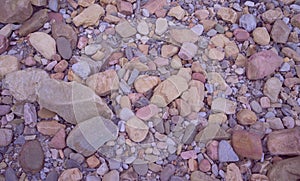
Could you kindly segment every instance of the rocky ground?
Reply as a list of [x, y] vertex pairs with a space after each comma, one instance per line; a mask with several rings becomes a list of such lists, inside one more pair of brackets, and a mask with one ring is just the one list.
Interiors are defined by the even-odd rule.
[[300, 179], [300, 50], [299, 46], [300, 22], [300, 0], [251, 0], [212, 0], [68, 0], [0, 0], [0, 72], [1, 86], [0, 109], [0, 180], [14, 181], [18, 180], [77, 181], [159, 180], [164, 181], [214, 181], [218, 180], [239, 181], [296, 181]]

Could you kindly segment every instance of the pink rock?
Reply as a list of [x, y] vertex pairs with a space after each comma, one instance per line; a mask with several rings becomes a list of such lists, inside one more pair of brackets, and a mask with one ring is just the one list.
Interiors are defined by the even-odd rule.
[[210, 162], [206, 159], [202, 159], [199, 164], [199, 170], [203, 172], [207, 172], [210, 171], [211, 167], [211, 166]]
[[192, 76], [193, 81], [194, 80], [198, 80], [202, 82], [203, 83], [205, 83], [206, 79], [204, 75], [201, 73], [193, 73]]
[[128, 96], [132, 104], [134, 103], [142, 97], [143, 97], [143, 94], [139, 93], [131, 93], [129, 94], [128, 95]]
[[66, 135], [65, 131], [64, 129], [60, 129], [51, 140], [49, 143], [49, 146], [56, 149], [63, 149], [66, 145], [65, 139]]
[[77, 48], [82, 49], [86, 46], [88, 42], [88, 38], [84, 36], [83, 36], [81, 37], [80, 37], [78, 41]]
[[63, 15], [61, 13], [57, 13], [52, 12], [48, 13], [49, 20], [51, 21], [55, 20], [53, 21], [58, 22], [60, 23], [63, 22]]
[[160, 67], [164, 66], [169, 64], [169, 60], [166, 58], [159, 57], [154, 60], [154, 61], [157, 66]]
[[213, 160], [218, 160], [218, 148], [219, 142], [214, 140], [207, 146], [207, 155]]
[[23, 60], [25, 65], [28, 66], [32, 66], [36, 65], [36, 61], [35, 60], [32, 56], [29, 56], [27, 57]]
[[184, 159], [187, 160], [193, 158], [191, 159], [196, 159], [197, 157], [197, 155], [195, 151], [193, 150], [188, 150], [190, 151], [181, 152], [180, 156]]
[[261, 79], [273, 73], [279, 67], [280, 67], [283, 62], [283, 58], [279, 56], [271, 50], [263, 50], [263, 51], [256, 53], [249, 58], [247, 64], [247, 68], [246, 75], [247, 73], [247, 78], [251, 80], [256, 80]]
[[9, 41], [8, 40], [5, 36], [0, 34], [0, 54], [1, 54], [6, 51], [9, 45]]
[[181, 47], [180, 52], [179, 50], [178, 56], [184, 60], [190, 60], [196, 55], [197, 51], [197, 46], [195, 44], [188, 42], [184, 42]]
[[120, 13], [124, 14], [125, 15], [131, 15], [133, 12], [133, 7], [131, 3], [126, 1], [120, 0], [118, 0], [117, 3], [117, 7]]
[[158, 108], [157, 106], [153, 104], [150, 104], [137, 110], [136, 115], [139, 118], [146, 121], [150, 119], [152, 117], [158, 113]]
[[233, 33], [237, 41], [242, 42], [248, 39], [250, 36], [248, 32], [246, 30], [238, 28], [239, 29], [235, 29]]

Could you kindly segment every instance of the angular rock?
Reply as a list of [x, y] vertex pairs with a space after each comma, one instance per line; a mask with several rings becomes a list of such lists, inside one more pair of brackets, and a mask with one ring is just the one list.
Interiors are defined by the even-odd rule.
[[77, 125], [69, 134], [67, 138], [67, 146], [76, 151], [79, 153], [83, 154], [84, 156], [88, 156], [92, 155], [96, 151], [104, 144], [108, 141], [111, 141], [116, 139], [118, 135], [118, 127], [111, 121], [102, 117], [98, 116], [84, 121], [78, 124]]
[[244, 109], [240, 110], [237, 114], [237, 119], [240, 124], [245, 125], [251, 125], [256, 123], [257, 119], [257, 118], [256, 114], [252, 111], [248, 109]]
[[237, 155], [230, 144], [227, 141], [223, 140], [219, 142], [218, 153], [219, 161], [222, 162], [234, 162], [239, 161], [239, 159]]
[[98, 4], [92, 4], [81, 12], [80, 14], [73, 18], [73, 22], [77, 27], [82, 25], [85, 27], [96, 25], [101, 17], [105, 14], [105, 10]]
[[296, 157], [285, 159], [274, 164], [267, 174], [269, 179], [272, 181], [281, 180], [295, 180], [295, 181], [300, 179], [300, 156]]
[[243, 28], [249, 32], [250, 32], [255, 29], [257, 24], [256, 21], [256, 17], [254, 15], [250, 14], [245, 14], [241, 16], [239, 20], [239, 26]]
[[273, 132], [268, 135], [267, 145], [268, 149], [272, 155], [300, 155], [300, 147], [299, 143], [300, 139], [300, 127], [294, 127], [296, 128], [282, 130]]
[[124, 20], [125, 21], [122, 21], [116, 25], [115, 29], [118, 34], [123, 38], [131, 37], [132, 36], [136, 34], [137, 32], [137, 31], [128, 21]]
[[168, 27], [168, 23], [166, 18], [159, 18], [156, 20], [155, 27], [155, 32], [157, 35], [161, 35], [167, 31]]
[[72, 49], [71, 44], [68, 39], [67, 39], [64, 37], [58, 37], [56, 40], [57, 49], [59, 53], [63, 59], [67, 59], [67, 60], [71, 58], [72, 56]]
[[6, 146], [7, 146], [12, 142], [13, 134], [12, 130], [3, 128], [1, 128], [0, 131], [0, 145], [1, 147]]
[[28, 34], [38, 30], [47, 22], [49, 18], [48, 15], [47, 9], [42, 9], [33, 14], [33, 16], [29, 19], [23, 23], [18, 32], [20, 36], [27, 36]]
[[143, 121], [136, 117], [133, 117], [127, 121], [126, 124], [126, 131], [128, 135], [128, 136], [131, 140], [135, 142], [139, 142], [143, 141], [146, 137], [149, 131], [149, 128]]
[[229, 181], [230, 180], [239, 181], [243, 181], [241, 173], [239, 168], [235, 163], [231, 163], [227, 166], [227, 170], [226, 174], [227, 173], [225, 178]]
[[268, 97], [273, 103], [277, 102], [279, 93], [280, 93], [282, 87], [282, 83], [278, 78], [274, 77], [273, 77], [269, 79], [268, 79], [265, 84], [263, 90], [264, 95]]
[[78, 168], [72, 168], [70, 169], [64, 170], [60, 176], [59, 175], [58, 181], [71, 181], [69, 180], [75, 181], [79, 181], [83, 178], [83, 174], [81, 172]]
[[163, 181], [168, 181], [171, 176], [175, 173], [175, 169], [176, 169], [174, 165], [170, 164], [169, 164], [165, 166], [161, 172], [160, 176], [160, 180]]
[[120, 13], [121, 13], [128, 16], [129, 14], [130, 16], [133, 12], [133, 7], [131, 3], [123, 0], [117, 0], [117, 7]]
[[[81, 84], [74, 82], [65, 82], [59, 81], [52, 79], [48, 79], [41, 82], [37, 92], [39, 98], [38, 101], [41, 107], [43, 107], [51, 111], [55, 112], [62, 117], [66, 121], [70, 123], [75, 124], [79, 123], [97, 116], [102, 116], [106, 118], [110, 119], [112, 115], [112, 112], [106, 104], [101, 98], [97, 96], [93, 90]], [[60, 89], [60, 92], [56, 91]]]
[[192, 31], [193, 30], [187, 29], [172, 29], [170, 30], [170, 34], [172, 38], [172, 39], [179, 43], [189, 42], [191, 43], [195, 43], [198, 39], [198, 38], [197, 34]]
[[149, 1], [142, 7], [148, 10], [150, 14], [154, 14], [156, 12], [161, 10], [162, 8], [163, 10], [163, 6], [167, 4], [166, 1], [167, 0], [151, 0], [153, 1]]
[[1, 1], [0, 12], [0, 22], [3, 23], [21, 23], [28, 19], [32, 14], [33, 10], [33, 8], [30, 0], [17, 0], [13, 1], [9, 0], [3, 0]]
[[220, 180], [212, 177], [211, 177], [208, 175], [200, 171], [194, 171], [193, 173], [192, 171], [191, 178], [190, 177], [191, 181], [218, 181]]
[[66, 126], [63, 124], [57, 123], [59, 122], [52, 120], [54, 121], [39, 121], [37, 124], [37, 130], [41, 133], [45, 135], [54, 136], [59, 130], [64, 129], [65, 129]]
[[[217, 160], [219, 159], [218, 154], [218, 152], [219, 142], [215, 140], [212, 141], [207, 145], [206, 150], [208, 156], [213, 160]], [[224, 148], [223, 150], [225, 150]]]
[[31, 141], [29, 141], [24, 144], [19, 154], [19, 162], [24, 171], [28, 172], [35, 173], [39, 172], [43, 167], [44, 163], [44, 154], [43, 150], [39, 141], [35, 140]]
[[173, 75], [161, 83], [155, 88], [154, 93], [151, 99], [151, 102], [159, 107], [164, 107], [181, 95], [182, 93], [183, 92], [188, 89], [188, 85], [185, 79], [180, 76], [176, 75]]
[[234, 131], [232, 137], [232, 144], [234, 149], [239, 156], [257, 160], [259, 160], [261, 159], [263, 154], [262, 145], [260, 137], [256, 134], [243, 130], [236, 130], [238, 131]]
[[177, 6], [172, 8], [171, 8], [169, 12], [168, 11], [168, 16], [174, 17], [179, 20], [183, 19], [183, 18], [185, 15], [185, 10], [180, 7], [182, 6]]
[[78, 5], [79, 5], [83, 7], [87, 7], [93, 4], [94, 4], [95, 0], [78, 0]]
[[237, 104], [236, 102], [228, 100], [228, 99], [223, 98], [219, 97], [220, 98], [217, 98], [213, 100], [211, 108], [213, 112], [224, 112], [226, 114], [234, 114], [236, 110]]
[[184, 60], [190, 60], [196, 55], [198, 48], [195, 44], [187, 42], [184, 42], [182, 45], [180, 50], [178, 54], [179, 57]]
[[4, 35], [0, 34], [0, 54], [4, 53], [7, 49], [9, 46], [9, 40]]
[[296, 27], [300, 28], [300, 14], [297, 14], [293, 16], [291, 20], [291, 24]]
[[52, 59], [52, 58], [56, 53], [56, 43], [54, 39], [49, 35], [43, 32], [35, 32], [30, 34], [29, 40], [32, 46], [40, 53], [46, 58], [50, 60]]
[[163, 45], [161, 49], [161, 56], [165, 58], [169, 58], [176, 54], [177, 53], [179, 48], [173, 45]]
[[158, 112], [159, 111], [157, 106], [153, 104], [150, 104], [137, 110], [136, 115], [139, 118], [145, 121], [149, 120], [151, 118], [157, 114]]
[[235, 23], [237, 19], [237, 14], [233, 9], [225, 7], [221, 7], [218, 11], [217, 14], [220, 18], [227, 22], [231, 23]]
[[216, 60], [220, 61], [224, 59], [225, 57], [225, 52], [222, 50], [218, 48], [211, 48], [210, 50], [209, 48], [208, 54], [208, 58], [213, 59], [211, 60]]
[[29, 103], [25, 103], [24, 108], [24, 120], [26, 125], [35, 125], [37, 121], [37, 118], [36, 109], [34, 105]]
[[255, 29], [252, 34], [253, 34], [253, 39], [257, 44], [262, 45], [264, 46], [269, 44], [270, 42], [270, 36], [266, 28], [264, 27], [259, 27]]
[[0, 116], [3, 116], [7, 114], [11, 111], [11, 106], [7, 105], [0, 105]]
[[137, 31], [141, 34], [144, 35], [148, 35], [149, 33], [149, 29], [148, 25], [146, 21], [142, 20], [142, 21], [138, 23], [137, 27]]
[[190, 88], [181, 95], [181, 98], [188, 103], [189, 106], [191, 106], [191, 110], [195, 112], [201, 111], [200, 110], [204, 105], [203, 101], [204, 99], [204, 85], [202, 82], [195, 80], [191, 80], [189, 84], [189, 86]]
[[65, 138], [66, 138], [66, 134], [64, 129], [60, 129], [54, 136], [51, 140], [48, 145], [49, 145], [49, 147], [56, 149], [62, 149], [66, 147], [66, 143]]
[[52, 24], [51, 30], [53, 38], [56, 39], [60, 37], [65, 37], [71, 43], [72, 49], [76, 48], [77, 44], [77, 34], [74, 28], [71, 26], [67, 24], [60, 22], [56, 22]]
[[300, 61], [300, 55], [294, 50], [288, 47], [283, 47], [285, 48], [282, 48], [281, 52], [286, 56], [293, 59], [295, 61]]
[[276, 8], [278, 9], [272, 9], [268, 10], [262, 14], [262, 18], [265, 22], [270, 24], [274, 23], [277, 19], [281, 19], [283, 16], [283, 14], [280, 8]]
[[282, 20], [276, 20], [272, 28], [271, 32], [271, 36], [274, 42], [279, 43], [286, 43], [288, 39], [290, 32], [291, 31], [286, 23]]
[[16, 175], [15, 171], [10, 167], [8, 167], [5, 172], [5, 180], [4, 177], [2, 181], [18, 181], [19, 180], [17, 176]]
[[9, 55], [1, 55], [0, 58], [0, 79], [1, 79], [6, 75], [9, 73], [16, 71], [19, 69], [19, 63], [16, 57]]
[[263, 51], [253, 54], [248, 60], [247, 64], [246, 68], [247, 66], [246, 74], [248, 79], [252, 80], [256, 80], [261, 79], [273, 73], [279, 67], [280, 67], [283, 62], [283, 59], [271, 50], [263, 50]]
[[120, 178], [119, 173], [117, 170], [113, 170], [107, 173], [103, 176], [102, 181], [119, 181], [119, 176]]
[[134, 83], [134, 88], [135, 88], [137, 92], [141, 93], [145, 93], [150, 90], [154, 88], [159, 82], [160, 84], [160, 78], [155, 76], [141, 75], [139, 76], [138, 76]]

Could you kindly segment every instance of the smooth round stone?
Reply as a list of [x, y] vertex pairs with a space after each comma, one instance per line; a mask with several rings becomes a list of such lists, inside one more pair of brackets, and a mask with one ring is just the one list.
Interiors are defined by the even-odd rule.
[[256, 28], [257, 24], [255, 16], [251, 14], [245, 14], [241, 16], [239, 20], [239, 26], [243, 28], [247, 31], [250, 32]]
[[66, 59], [70, 59], [72, 55], [72, 51], [71, 44], [68, 39], [67, 39], [64, 37], [58, 37], [56, 40], [57, 48], [59, 53], [62, 57], [62, 58]]
[[19, 162], [24, 171], [28, 172], [35, 173], [39, 172], [42, 168], [44, 164], [44, 153], [41, 146], [39, 141], [35, 140], [31, 141], [29, 141], [24, 144], [21, 151], [19, 155]]

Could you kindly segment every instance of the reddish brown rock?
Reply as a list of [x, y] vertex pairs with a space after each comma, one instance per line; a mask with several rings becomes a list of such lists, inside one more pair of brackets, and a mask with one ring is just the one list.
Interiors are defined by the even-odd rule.
[[52, 148], [58, 149], [62, 149], [66, 147], [66, 143], [65, 138], [66, 138], [66, 134], [64, 129], [60, 129], [51, 140], [49, 143], [49, 146]]
[[218, 160], [218, 148], [219, 142], [214, 140], [208, 144], [207, 149], [207, 155], [213, 160]]
[[281, 181], [285, 180], [288, 181], [295, 181], [300, 179], [300, 156], [299, 156], [297, 157], [296, 157], [285, 159], [274, 164], [271, 168], [268, 173], [268, 178], [269, 176], [270, 181]]
[[273, 132], [268, 135], [267, 146], [271, 154], [276, 155], [300, 155], [300, 127], [294, 127], [296, 128], [282, 130]]
[[251, 80], [256, 80], [261, 79], [273, 73], [279, 67], [280, 67], [283, 61], [283, 58], [279, 56], [271, 50], [263, 50], [263, 51], [256, 53], [249, 58], [247, 64], [247, 71], [246, 69], [247, 78]]
[[203, 172], [207, 172], [210, 171], [211, 167], [211, 166], [210, 162], [206, 159], [202, 159], [199, 164], [199, 170]]
[[242, 42], [247, 40], [250, 36], [248, 32], [246, 30], [238, 28], [239, 29], [235, 29], [233, 33], [237, 41]]
[[0, 22], [3, 23], [22, 23], [32, 15], [33, 9], [30, 0], [13, 0], [15, 1], [7, 0], [1, 0], [0, 13]]
[[68, 62], [66, 60], [62, 60], [57, 64], [56, 65], [54, 68], [54, 71], [57, 72], [61, 72], [65, 71], [68, 66]]
[[142, 7], [148, 10], [150, 14], [153, 14], [158, 11], [163, 9], [163, 6], [166, 5], [166, 0], [151, 0], [153, 1], [149, 1]]
[[296, 14], [298, 15], [294, 15], [291, 20], [291, 23], [292, 25], [297, 27], [300, 28], [300, 14]]
[[124, 14], [125, 15], [131, 15], [133, 12], [133, 8], [131, 3], [126, 1], [121, 0], [117, 0], [117, 7], [120, 13]]
[[53, 136], [60, 130], [65, 128], [66, 126], [63, 124], [61, 124], [56, 121], [41, 121], [37, 123], [37, 130], [41, 133], [45, 135]]
[[8, 40], [5, 36], [0, 34], [0, 54], [1, 54], [6, 51], [9, 45], [9, 41]]
[[237, 113], [237, 119], [240, 124], [245, 125], [251, 125], [255, 123], [256, 123], [257, 119], [257, 118], [256, 114], [252, 111], [248, 109], [243, 109]]
[[26, 173], [27, 172], [36, 173], [40, 171], [43, 167], [44, 163], [44, 153], [41, 146], [39, 141], [35, 140], [31, 141], [29, 141], [24, 144], [19, 154], [19, 161], [20, 165]]
[[263, 152], [262, 148], [262, 144], [259, 136], [253, 133], [243, 130], [236, 130], [238, 131], [234, 131], [232, 137], [232, 144], [235, 151], [239, 156], [257, 160], [261, 159]]

